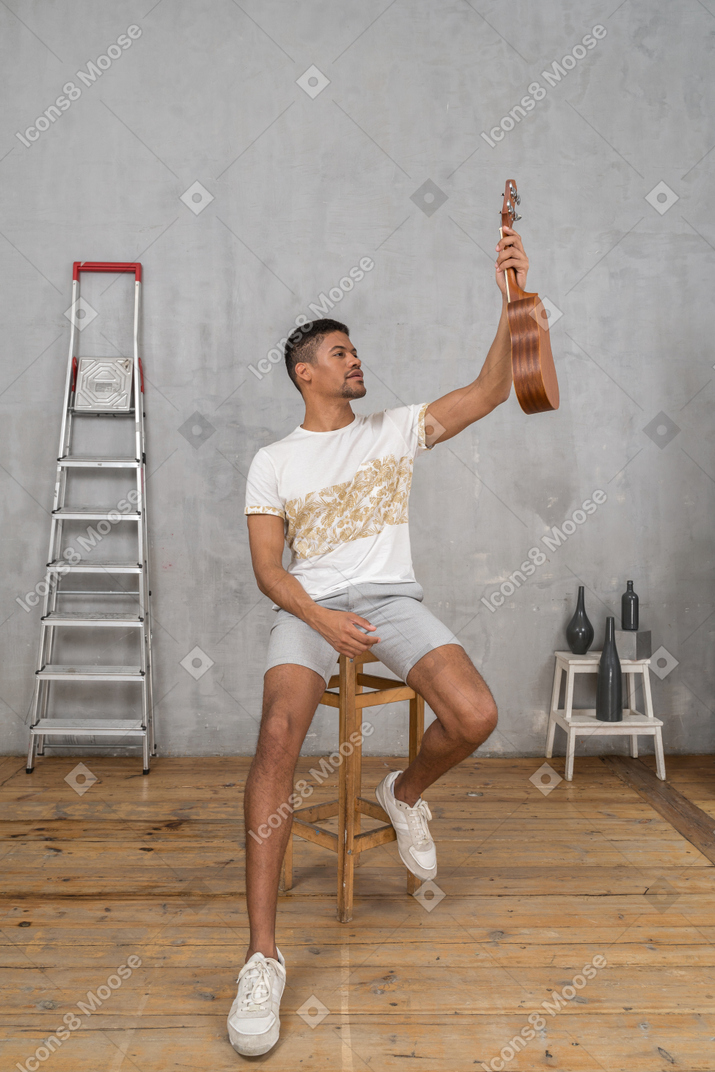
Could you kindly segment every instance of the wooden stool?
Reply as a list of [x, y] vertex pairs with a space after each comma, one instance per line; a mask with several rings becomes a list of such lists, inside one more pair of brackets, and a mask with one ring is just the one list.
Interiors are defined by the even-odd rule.
[[[424, 730], [424, 699], [403, 682], [362, 672], [363, 664], [380, 660], [369, 651], [352, 660], [341, 654], [338, 659], [339, 672], [331, 677], [319, 703], [339, 709], [339, 751], [342, 757], [339, 767], [339, 796], [337, 800], [296, 809], [293, 813], [292, 827], [281, 871], [280, 889], [284, 892], [292, 888], [293, 852], [293, 836], [299, 837], [334, 851], [338, 857], [337, 919], [341, 922], [350, 922], [352, 915], [355, 863], [362, 852], [397, 839], [387, 815], [377, 802], [362, 797], [362, 754], [361, 713], [364, 708], [409, 700], [409, 763], [415, 758], [419, 750]], [[366, 815], [387, 824], [361, 833], [361, 815]], [[338, 833], [323, 829], [317, 822], [338, 815]], [[407, 871], [407, 893], [413, 894], [421, 882]], [[377, 691], [363, 692], [364, 688]]]
[[[552, 758], [555, 729], [557, 724], [567, 732], [565, 780], [572, 780], [576, 737], [580, 735], [626, 735], [630, 737], [630, 756], [638, 758], [638, 735], [649, 735], [654, 737], [657, 777], [662, 780], [666, 778], [662, 737], [662, 721], [654, 717], [649, 674], [650, 659], [621, 660], [622, 673], [626, 676], [628, 693], [628, 706], [623, 709], [623, 722], [603, 722], [596, 719], [594, 709], [573, 709], [574, 680], [577, 673], [597, 673], [601, 653], [597, 651], [575, 656], [570, 652], [557, 651], [546, 746], [546, 758]], [[635, 710], [635, 674], [643, 675], [643, 693], [645, 714]], [[558, 708], [562, 675], [566, 674], [564, 709]]]

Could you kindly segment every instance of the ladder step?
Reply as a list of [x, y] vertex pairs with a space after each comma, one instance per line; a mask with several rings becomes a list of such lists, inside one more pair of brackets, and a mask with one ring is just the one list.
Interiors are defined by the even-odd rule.
[[103, 467], [110, 468], [140, 468], [141, 462], [134, 458], [93, 457], [77, 455], [75, 456], [66, 456], [58, 458], [58, 464], [63, 467], [76, 467], [99, 468]]
[[101, 613], [95, 614], [51, 612], [40, 619], [45, 625], [58, 626], [117, 626], [122, 627], [126, 626], [141, 627], [144, 621], [143, 617], [136, 615], [129, 615], [117, 613]]
[[91, 735], [132, 735], [143, 736], [146, 731], [142, 726], [141, 721], [131, 720], [97, 719], [80, 719], [46, 718], [39, 720], [35, 726], [30, 727], [32, 734], [45, 736], [54, 734]]
[[100, 416], [121, 417], [133, 416], [135, 412], [133, 408], [126, 410], [93, 410], [77, 409], [71, 406], [69, 411], [73, 416], [91, 416], [96, 417]]
[[65, 573], [69, 572], [82, 573], [135, 574], [143, 573], [141, 564], [123, 563], [81, 563], [74, 565], [70, 565], [63, 561], [55, 560], [47, 564], [47, 571], [55, 573], [60, 572]]
[[46, 665], [40, 670], [35, 672], [38, 678], [53, 680], [68, 679], [94, 681], [98, 680], [111, 681], [142, 681], [145, 676], [140, 667], [136, 666], [60, 665]]
[[66, 520], [122, 520], [141, 521], [141, 513], [137, 512], [121, 512], [117, 510], [88, 508], [66, 508], [66, 507], [52, 511], [52, 516]]

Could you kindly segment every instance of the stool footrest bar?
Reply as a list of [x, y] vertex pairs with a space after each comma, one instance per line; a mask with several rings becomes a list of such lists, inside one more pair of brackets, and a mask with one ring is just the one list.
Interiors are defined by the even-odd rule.
[[301, 820], [294, 817], [293, 824], [292, 834], [336, 852], [338, 851], [338, 837], [337, 833], [327, 831], [316, 825]]
[[358, 796], [356, 803], [356, 808], [360, 813], [380, 821], [389, 823], [389, 817], [381, 806], [375, 802]]
[[339, 803], [336, 799], [331, 801], [297, 809], [293, 813], [294, 820], [310, 822], [315, 822], [338, 815]]
[[391, 824], [357, 834], [354, 838], [352, 854], [355, 855], [380, 845], [389, 843], [396, 840], [396, 834], [394, 829]]

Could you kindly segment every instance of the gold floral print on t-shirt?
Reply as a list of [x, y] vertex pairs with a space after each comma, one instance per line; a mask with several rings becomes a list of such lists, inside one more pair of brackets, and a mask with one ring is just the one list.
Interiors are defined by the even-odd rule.
[[412, 458], [408, 455], [398, 459], [391, 455], [364, 464], [350, 480], [286, 502], [287, 543], [298, 558], [307, 558], [326, 553], [342, 543], [376, 535], [387, 525], [398, 525], [408, 522], [408, 500], [412, 476]]
[[268, 514], [275, 515], [285, 520], [285, 515], [283, 511], [273, 507], [261, 506], [247, 506], [244, 510], [245, 515], [258, 514]]

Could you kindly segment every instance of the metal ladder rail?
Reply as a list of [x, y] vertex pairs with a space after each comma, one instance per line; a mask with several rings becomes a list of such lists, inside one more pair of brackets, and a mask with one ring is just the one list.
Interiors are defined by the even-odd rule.
[[[133, 384], [135, 459], [73, 460], [69, 454], [74, 416], [74, 394], [77, 360], [75, 353], [77, 330], [75, 317], [71, 317], [71, 332], [51, 525], [47, 576], [60, 573], [62, 539], [64, 522], [79, 511], [66, 510], [67, 469], [75, 465], [129, 467], [136, 469], [137, 514], [120, 515], [125, 520], [137, 522], [137, 569], [128, 564], [119, 564], [118, 572], [139, 573], [138, 589], [128, 594], [139, 599], [138, 623], [142, 630], [139, 677], [118, 673], [133, 669], [125, 667], [104, 667], [108, 674], [92, 673], [73, 675], [75, 680], [140, 680], [142, 692], [142, 718], [143, 772], [149, 773], [150, 757], [156, 753], [151, 672], [151, 629], [147, 547], [148, 543], [145, 496], [145, 474], [146, 456], [144, 446], [143, 375], [138, 345], [141, 287], [141, 265], [104, 262], [75, 262], [73, 269], [72, 303], [74, 308], [79, 297], [81, 272], [134, 272], [135, 279], [133, 329]], [[60, 588], [59, 576], [56, 584], [46, 584], [32, 708], [34, 717], [31, 728], [27, 767], [28, 773], [33, 770], [35, 750], [40, 755], [44, 753], [45, 734], [34, 732], [34, 727], [47, 716], [50, 684], [59, 674], [44, 673], [51, 664], [57, 618], [61, 625], [130, 624], [125, 619], [115, 623], [109, 614], [77, 621], [63, 620], [56, 609]], [[85, 512], [88, 519], [114, 512], [98, 510]], [[119, 723], [111, 719], [99, 733], [108, 733]], [[69, 566], [69, 570], [84, 571], [81, 566]], [[103, 567], [93, 567], [87, 572], [98, 572]], [[89, 672], [95, 668], [77, 668]]]
[[[75, 366], [74, 356], [77, 334], [76, 311], [79, 294], [79, 275], [73, 270], [71, 327], [61, 426], [58, 453], [58, 460], [51, 515], [48, 557], [48, 564], [57, 557], [54, 549], [61, 543], [62, 531], [62, 520], [55, 515], [64, 499], [66, 484], [66, 471], [60, 466], [59, 459], [67, 453], [71, 428], [70, 403], [73, 391]], [[49, 682], [38, 677], [43, 666], [49, 662], [54, 642], [54, 628], [41, 628], [41, 636], [38, 651], [32, 707], [34, 714], [33, 725], [46, 717], [49, 694]], [[46, 590], [43, 601], [43, 620], [56, 606], [56, 591], [60, 581], [59, 575], [53, 585], [48, 582], [46, 573]], [[27, 769], [32, 770], [35, 746], [41, 755], [44, 749], [44, 735], [38, 735], [36, 739], [31, 728]]]

